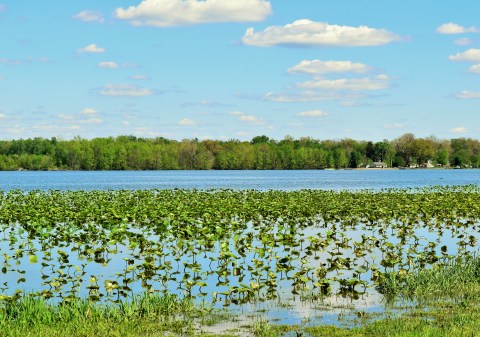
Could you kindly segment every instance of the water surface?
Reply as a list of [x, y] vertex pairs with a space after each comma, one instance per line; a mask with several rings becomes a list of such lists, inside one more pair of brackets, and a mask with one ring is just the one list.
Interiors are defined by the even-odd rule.
[[0, 172], [0, 190], [10, 190], [14, 189], [27, 190], [91, 190], [98, 189], [102, 190], [113, 189], [171, 189], [175, 188], [186, 189], [210, 189], [219, 188], [267, 190], [271, 189], [282, 190], [314, 189], [343, 190], [422, 187], [433, 186], [480, 184], [480, 169], [457, 170], [437, 169], [424, 170], [420, 169], [406, 170], [292, 170], [256, 171], [251, 170], [239, 171], [56, 171], [34, 172], [30, 171]]

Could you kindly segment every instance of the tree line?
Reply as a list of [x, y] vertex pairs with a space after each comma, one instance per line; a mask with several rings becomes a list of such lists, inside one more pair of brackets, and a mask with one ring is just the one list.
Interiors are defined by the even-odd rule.
[[374, 162], [384, 162], [390, 167], [419, 167], [426, 166], [449, 167], [480, 167], [480, 140], [461, 138], [442, 140], [435, 137], [417, 138], [410, 132], [390, 141], [386, 140], [377, 142], [348, 139], [336, 140], [319, 140], [308, 137], [303, 137], [298, 139], [288, 136], [281, 140], [275, 140], [265, 136], [257, 136], [248, 141], [241, 141], [233, 139], [229, 141], [188, 139], [180, 141], [163, 138], [140, 138], [133, 136], [127, 136], [87, 139], [77, 137], [71, 140], [37, 138], [0, 141], [0, 170], [185, 170], [189, 170], [298, 169], [359, 168]]

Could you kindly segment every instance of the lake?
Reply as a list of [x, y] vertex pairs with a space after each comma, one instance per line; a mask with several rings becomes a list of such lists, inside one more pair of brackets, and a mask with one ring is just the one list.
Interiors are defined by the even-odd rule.
[[437, 169], [413, 169], [409, 170], [304, 170], [288, 171], [284, 170], [266, 171], [56, 171], [34, 172], [30, 171], [0, 172], [0, 190], [47, 190], [51, 189], [58, 190], [112, 190], [126, 189], [130, 190], [141, 189], [209, 189], [228, 188], [232, 189], [283, 190], [315, 189], [338, 190], [347, 190], [418, 187], [456, 185], [480, 184], [480, 169], [457, 170]]

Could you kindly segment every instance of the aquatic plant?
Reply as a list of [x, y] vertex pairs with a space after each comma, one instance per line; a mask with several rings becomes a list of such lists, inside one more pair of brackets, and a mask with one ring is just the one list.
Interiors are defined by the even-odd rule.
[[0, 285], [0, 299], [7, 302], [18, 301], [26, 290], [42, 298], [69, 303], [79, 298], [120, 304], [124, 299], [134, 300], [136, 293], [177, 294], [180, 298], [219, 302], [227, 306], [288, 296], [310, 297], [337, 294], [354, 298], [376, 286], [379, 291], [386, 292], [385, 280], [400, 282], [415, 269], [431, 269], [447, 263], [455, 256], [470, 257], [477, 249], [480, 209], [480, 188], [476, 186], [418, 188], [416, 189], [391, 189], [379, 191], [333, 191], [311, 190], [289, 191], [221, 190], [54, 191], [18, 191], [0, 192], [0, 257], [2, 281]]

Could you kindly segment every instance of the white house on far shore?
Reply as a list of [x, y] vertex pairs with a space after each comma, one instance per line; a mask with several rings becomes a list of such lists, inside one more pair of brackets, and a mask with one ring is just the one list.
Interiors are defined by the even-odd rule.
[[366, 167], [369, 168], [386, 168], [389, 166], [384, 162], [373, 162], [369, 164], [368, 163]]

